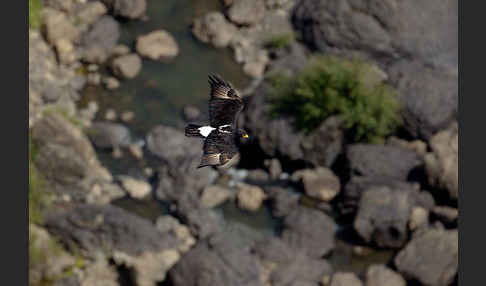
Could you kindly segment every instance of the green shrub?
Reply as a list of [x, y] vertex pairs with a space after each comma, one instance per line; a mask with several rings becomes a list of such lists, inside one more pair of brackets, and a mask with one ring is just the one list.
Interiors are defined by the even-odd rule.
[[49, 199], [48, 195], [44, 189], [45, 183], [42, 177], [39, 173], [34, 163], [37, 151], [35, 146], [32, 140], [29, 135], [29, 192], [28, 196], [29, 210], [29, 222], [31, 223], [42, 224], [42, 214], [44, 210], [47, 206]]
[[352, 140], [376, 143], [383, 142], [384, 137], [390, 134], [400, 124], [399, 105], [395, 92], [387, 85], [382, 83], [376, 70], [370, 65], [359, 59], [349, 60], [326, 56], [320, 56], [311, 60], [310, 64], [294, 78], [290, 78], [282, 74], [274, 74], [267, 78], [274, 90], [270, 93], [271, 109], [273, 115], [287, 114], [295, 117], [296, 127], [308, 133], [317, 127], [329, 116], [338, 115], [343, 119], [343, 127]]
[[271, 37], [265, 42], [265, 46], [269, 48], [276, 49], [281, 49], [286, 47], [291, 44], [294, 40], [295, 39], [294, 34], [289, 32], [290, 33], [279, 34], [281, 35], [276, 35]]
[[36, 29], [40, 27], [41, 21], [41, 16], [42, 0], [29, 0], [29, 28], [34, 29]]

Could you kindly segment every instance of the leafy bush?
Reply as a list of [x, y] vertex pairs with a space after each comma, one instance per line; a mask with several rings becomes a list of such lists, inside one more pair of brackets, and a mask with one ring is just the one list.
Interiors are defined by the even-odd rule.
[[29, 28], [34, 29], [36, 29], [40, 27], [41, 21], [41, 16], [42, 0], [29, 0]]
[[308, 133], [317, 127], [329, 116], [337, 115], [343, 118], [343, 128], [347, 130], [347, 134], [355, 141], [363, 141], [375, 143], [382, 142], [385, 136], [389, 135], [401, 122], [399, 115], [399, 103], [392, 88], [382, 82], [376, 68], [358, 59], [349, 60], [326, 56], [321, 56], [313, 59], [308, 66], [294, 78], [290, 78], [282, 74], [275, 74], [268, 77], [269, 82], [273, 87], [270, 97], [273, 115], [288, 114], [296, 117], [296, 127]]
[[285, 34], [276, 35], [271, 37], [266, 41], [265, 46], [269, 48], [276, 49], [281, 49], [286, 47], [292, 43], [293, 42], [295, 38], [293, 33], [283, 33]]

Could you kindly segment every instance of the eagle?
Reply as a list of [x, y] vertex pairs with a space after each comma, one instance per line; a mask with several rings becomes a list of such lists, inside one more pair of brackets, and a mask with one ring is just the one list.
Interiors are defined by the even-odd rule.
[[188, 124], [185, 128], [185, 136], [204, 138], [203, 151], [201, 162], [197, 168], [201, 168], [207, 166], [214, 166], [220, 168], [226, 169], [232, 166], [238, 161], [239, 157], [238, 146], [246, 143], [249, 139], [247, 132], [242, 129], [238, 129], [236, 125], [237, 118], [244, 106], [243, 100], [231, 85], [216, 75], [208, 75], [210, 91], [209, 108], [209, 125]]

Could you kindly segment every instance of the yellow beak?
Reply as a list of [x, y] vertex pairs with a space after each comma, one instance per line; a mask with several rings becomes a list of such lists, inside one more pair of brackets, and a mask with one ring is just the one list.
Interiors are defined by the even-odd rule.
[[246, 134], [245, 133], [242, 137], [246, 139], [247, 137], [248, 139], [248, 135]]

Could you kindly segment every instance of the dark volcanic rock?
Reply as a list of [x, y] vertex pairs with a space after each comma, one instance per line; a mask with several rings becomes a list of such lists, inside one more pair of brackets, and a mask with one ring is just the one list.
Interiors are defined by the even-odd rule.
[[121, 124], [109, 122], [94, 122], [90, 127], [88, 133], [89, 137], [97, 148], [108, 148], [120, 146], [128, 146], [131, 142], [131, 137], [130, 132], [128, 128]]
[[48, 214], [45, 224], [48, 230], [58, 236], [64, 244], [70, 247], [78, 247], [88, 253], [93, 253], [97, 251], [121, 251], [130, 255], [139, 255], [147, 251], [159, 251], [163, 249], [171, 249], [177, 246], [175, 237], [159, 232], [151, 222], [129, 213], [123, 209], [110, 205], [101, 206], [85, 204], [81, 204], [68, 211], [53, 212]]
[[273, 238], [261, 242], [256, 245], [255, 251], [262, 261], [264, 265], [274, 265], [270, 270], [268, 280], [271, 284], [276, 286], [293, 285], [317, 285], [324, 275], [330, 275], [332, 272], [332, 267], [327, 261], [320, 259], [312, 258], [297, 250], [290, 247], [281, 240], [277, 238]]
[[284, 222], [285, 228], [282, 234], [282, 240], [291, 246], [291, 247], [299, 249], [311, 257], [319, 258], [326, 254], [334, 248], [334, 236], [337, 229], [336, 223], [327, 215], [319, 211], [304, 207], [298, 207], [292, 211], [289, 215], [285, 217]]
[[394, 248], [402, 246], [408, 240], [408, 232], [407, 225], [411, 212], [412, 208], [415, 204], [415, 200], [412, 192], [408, 191], [395, 191], [387, 187], [382, 186], [368, 189], [362, 196], [359, 204], [359, 208], [354, 223], [354, 227], [361, 237], [368, 243], [373, 242], [380, 247], [390, 247]]
[[411, 170], [423, 163], [421, 158], [414, 152], [408, 149], [392, 146], [365, 144], [353, 144], [348, 147], [346, 154], [351, 170], [352, 174], [371, 177], [382, 178], [386, 178], [398, 180], [406, 180]]
[[251, 285], [259, 286], [260, 271], [259, 262], [256, 257], [251, 254], [249, 249], [234, 243], [229, 237], [225, 237], [226, 234], [219, 234], [224, 237], [214, 237], [210, 240], [200, 240], [195, 247], [185, 254], [183, 258], [170, 271], [170, 277], [174, 286], [200, 286]]
[[458, 100], [458, 77], [457, 73], [444, 70], [433, 69], [416, 61], [414, 62], [402, 61], [391, 66], [390, 71], [390, 77], [397, 89], [399, 94], [399, 98], [402, 104], [402, 116], [404, 120], [404, 126], [408, 133], [416, 138], [422, 138], [427, 140], [435, 133], [447, 127], [457, 116]]
[[450, 285], [456, 275], [458, 266], [458, 230], [453, 230], [431, 229], [421, 235], [414, 238], [409, 242], [405, 248], [398, 253], [394, 260], [396, 266], [399, 272], [403, 273], [408, 278], [412, 278], [416, 279], [425, 285], [435, 286], [442, 285]]
[[360, 51], [375, 58], [382, 62], [388, 59], [398, 59], [403, 57], [416, 59], [436, 65], [443, 66], [457, 67], [458, 61], [458, 5], [456, 0], [441, 1], [443, 0], [425, 1], [416, 0], [410, 1], [385, 1], [363, 0], [352, 1], [348, 0], [303, 0], [297, 3], [293, 16], [293, 21], [297, 29], [302, 32], [304, 41], [309, 45], [323, 52], [336, 51]]

